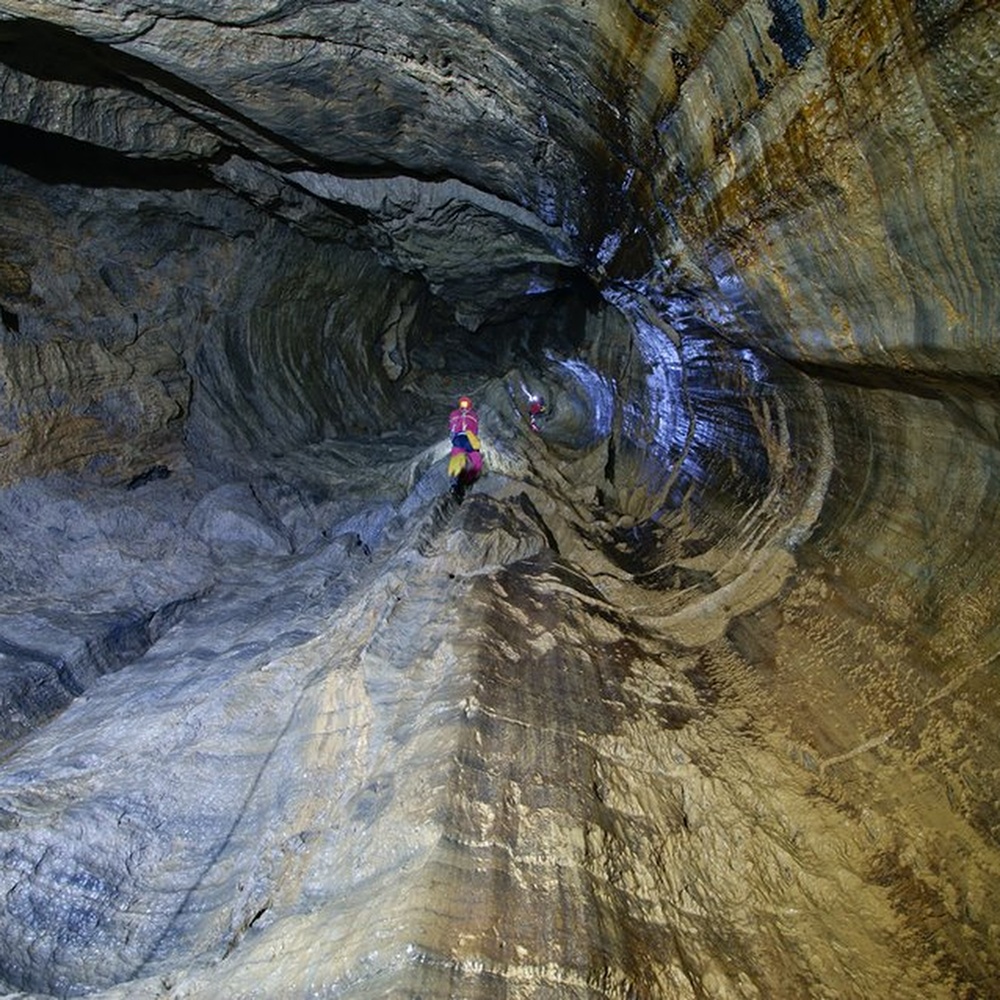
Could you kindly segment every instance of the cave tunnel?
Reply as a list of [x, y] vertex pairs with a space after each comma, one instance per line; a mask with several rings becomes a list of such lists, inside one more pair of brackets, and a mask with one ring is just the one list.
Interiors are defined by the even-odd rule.
[[[982, 0], [728, 0], [274, 1], [136, 0], [99, 4], [0, 0], [0, 995], [25, 998], [664, 1000], [985, 1000], [1000, 997], [1000, 640], [998, 271], [1000, 267], [1000, 22]], [[448, 493], [448, 413], [465, 393], [478, 410], [485, 471], [460, 501]], [[546, 400], [532, 428], [530, 398]]]

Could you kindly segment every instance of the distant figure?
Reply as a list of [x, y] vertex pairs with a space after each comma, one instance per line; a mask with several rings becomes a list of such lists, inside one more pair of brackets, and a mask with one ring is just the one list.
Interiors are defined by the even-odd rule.
[[544, 398], [538, 394], [534, 394], [529, 397], [529, 404], [528, 408], [529, 416], [529, 425], [534, 432], [540, 432], [540, 427], [537, 419], [546, 412], [546, 406]]
[[456, 409], [452, 410], [449, 419], [449, 430], [452, 445], [447, 473], [451, 479], [451, 492], [458, 502], [462, 501], [467, 490], [478, 478], [482, 470], [482, 456], [480, 448], [478, 415], [473, 407], [471, 398], [467, 396], [460, 396]]
[[478, 415], [473, 407], [471, 398], [463, 395], [458, 400], [457, 407], [451, 411], [449, 422], [449, 430], [454, 446], [456, 442], [456, 438], [468, 432], [478, 435]]

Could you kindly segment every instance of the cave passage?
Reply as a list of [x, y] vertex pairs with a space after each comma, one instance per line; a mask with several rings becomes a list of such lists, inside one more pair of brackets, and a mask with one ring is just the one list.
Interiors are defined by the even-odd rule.
[[[538, 728], [528, 760], [555, 752], [548, 729], [562, 717], [584, 732], [604, 732], [622, 710], [616, 701], [647, 660], [654, 675], [655, 729], [670, 736], [711, 717], [720, 694], [709, 672], [681, 648], [734, 628], [733, 622], [779, 593], [791, 568], [789, 551], [811, 531], [831, 469], [825, 403], [803, 375], [691, 328], [677, 345], [613, 305], [574, 291], [531, 297], [516, 314], [476, 333], [431, 325], [437, 305], [410, 281], [398, 293], [415, 319], [403, 337], [341, 339], [342, 316], [359, 314], [372, 286], [331, 294], [329, 266], [297, 272], [287, 249], [266, 286], [254, 258], [255, 296], [240, 325], [193, 355], [186, 449], [125, 479], [102, 484], [96, 472], [22, 480], [3, 491], [9, 595], [4, 655], [4, 807], [11, 820], [3, 970], [10, 988], [57, 996], [122, 987], [229, 954], [276, 921], [293, 856], [325, 869], [364, 871], [357, 903], [317, 902], [314, 919], [343, 921], [358, 905], [374, 905], [413, 865], [450, 866], [448, 845], [465, 837], [442, 802], [421, 820], [400, 783], [430, 781], [448, 759], [420, 745], [455, 742], [458, 765], [439, 792], [522, 752], [508, 738], [467, 747], [468, 728], [508, 711]], [[447, 496], [446, 416], [460, 391], [473, 394], [482, 422], [487, 472], [460, 507]], [[559, 809], [590, 811], [579, 770], [606, 767], [588, 736], [558, 768], [574, 791]], [[412, 912], [384, 930], [401, 954], [412, 954], [424, 908], [443, 890], [417, 881]], [[342, 289], [374, 266], [356, 253], [339, 266]], [[539, 434], [529, 430], [526, 401], [536, 391], [548, 402]], [[398, 958], [362, 976], [363, 990], [378, 996]], [[351, 760], [355, 726], [370, 734], [372, 756]], [[537, 707], [503, 703], [531, 677]], [[553, 768], [540, 759], [513, 782], [525, 788]], [[438, 968], [443, 944], [425, 944], [419, 967]], [[369, 722], [321, 722], [317, 712], [367, 715]], [[345, 964], [332, 981], [338, 994], [358, 975]], [[407, 747], [398, 765], [382, 759], [396, 740]], [[474, 905], [489, 923], [492, 904], [476, 888]], [[510, 792], [477, 790], [486, 807]], [[619, 974], [642, 982], [638, 957]], [[552, 902], [540, 897], [532, 907], [540, 921]], [[314, 793], [314, 780], [329, 782], [331, 799]], [[262, 836], [272, 863], [258, 872]], [[334, 808], [330, 821], [303, 816]]]
[[[587, 1000], [819, 997], [986, 1000], [1000, 982], [1000, 585], [995, 547], [1000, 479], [997, 330], [997, 25], [988, 4], [919, 5], [912, 11], [858, 3], [586, 3], [232, 4], [43, 5], [11, 1], [0, 12], [0, 991], [25, 998], [229, 1000], [554, 997]], [[449, 495], [447, 415], [463, 393], [479, 410], [485, 472], [460, 504]], [[547, 404], [532, 428], [531, 396]]]

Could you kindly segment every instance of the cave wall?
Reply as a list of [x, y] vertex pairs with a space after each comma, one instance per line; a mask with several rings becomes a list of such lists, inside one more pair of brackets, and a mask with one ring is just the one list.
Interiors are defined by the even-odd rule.
[[620, 229], [622, 262], [609, 270], [635, 271], [629, 250], [654, 232], [652, 258], [651, 272], [670, 288], [689, 283], [711, 290], [719, 309], [713, 317], [724, 329], [750, 320], [740, 338], [763, 344], [787, 357], [836, 363], [994, 373], [995, 351], [988, 331], [996, 326], [996, 234], [987, 220], [996, 215], [997, 181], [986, 165], [996, 156], [997, 81], [990, 67], [998, 29], [989, 4], [804, 3], [800, 4], [647, 5], [647, 23], [610, 35], [618, 56], [609, 60], [627, 115], [624, 164], [648, 207], [643, 226], [632, 234]]
[[[1000, 971], [996, 559], [993, 550], [1000, 427], [996, 404], [997, 19], [990, 3], [595, 2], [478, 4], [117, 2], [99, 5], [0, 0], [3, 189], [0, 231], [0, 563], [3, 567], [0, 980], [31, 995], [343, 996], [992, 997]], [[487, 427], [488, 476], [460, 509], [443, 503], [443, 414], [459, 392], [474, 391]], [[524, 425], [526, 392], [539, 388], [552, 405], [538, 436]]]
[[[150, 457], [177, 451], [191, 396], [191, 382], [183, 357], [186, 334], [200, 307], [183, 294], [193, 281], [192, 229], [170, 219], [184, 209], [158, 197], [123, 197], [118, 205], [71, 190], [55, 197], [22, 175], [4, 171], [4, 227], [3, 422], [2, 480], [7, 484], [23, 476], [68, 469], [127, 476]], [[211, 252], [204, 255], [205, 276], [213, 269]]]
[[[224, 17], [200, 3], [91, 11], [53, 3], [5, 3], [5, 94], [10, 121], [170, 164], [198, 165], [214, 179], [299, 222], [361, 232], [390, 259], [421, 273], [473, 327], [502, 299], [561, 282], [559, 263], [578, 265], [630, 288], [640, 276], [669, 299], [685, 290], [718, 325], [788, 356], [823, 361], [992, 371], [991, 344], [983, 335], [995, 323], [996, 180], [987, 165], [996, 154], [996, 82], [990, 68], [997, 31], [989, 4], [808, 3], [797, 4], [579, 3], [532, 9], [513, 3], [473, 12], [456, 3], [423, 4], [402, 11], [363, 3], [315, 9], [276, 4], [264, 11], [228, 7]], [[457, 260], [442, 235], [460, 227], [477, 250]]]
[[448, 310], [435, 306], [423, 283], [384, 269], [369, 253], [318, 243], [224, 192], [136, 192], [114, 187], [89, 192], [75, 185], [44, 188], [29, 175], [5, 172], [7, 224], [4, 234], [4, 482], [61, 470], [126, 482], [155, 464], [177, 465], [199, 455], [240, 453], [246, 456], [265, 445], [274, 453], [348, 431], [372, 432], [413, 418], [396, 384], [409, 371], [408, 338], [415, 326], [448, 330], [456, 325]]

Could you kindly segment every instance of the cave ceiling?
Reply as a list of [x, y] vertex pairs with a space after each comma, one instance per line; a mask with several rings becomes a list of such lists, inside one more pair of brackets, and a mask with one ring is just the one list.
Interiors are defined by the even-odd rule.
[[[990, 234], [980, 220], [998, 198], [992, 172], [981, 168], [995, 154], [997, 81], [990, 69], [992, 15], [988, 4], [922, 5], [903, 18], [891, 5], [834, 5], [812, 1], [802, 4], [627, 4], [497, 5], [356, 3], [254, 5], [4, 3], [4, 101], [8, 157], [36, 156], [83, 172], [90, 157], [109, 176], [115, 152], [124, 170], [158, 163], [179, 182], [222, 187], [307, 230], [375, 249], [392, 267], [422, 275], [472, 329], [512, 298], [561, 285], [577, 269], [604, 288], [627, 288], [670, 299], [683, 316], [685, 300], [699, 315], [787, 355], [848, 364], [913, 358], [920, 367], [949, 367], [940, 355], [976, 352], [974, 316], [991, 311]], [[942, 286], [945, 258], [965, 257], [983, 301], [970, 301], [965, 273]]]

